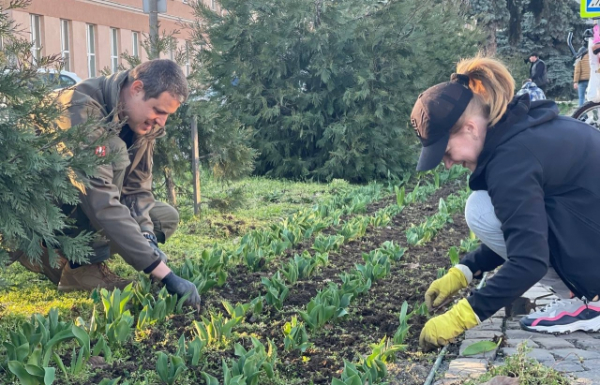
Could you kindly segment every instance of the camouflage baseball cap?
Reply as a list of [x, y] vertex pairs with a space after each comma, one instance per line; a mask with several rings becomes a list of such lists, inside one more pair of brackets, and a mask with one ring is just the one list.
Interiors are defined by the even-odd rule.
[[468, 75], [458, 74], [453, 74], [450, 82], [441, 83], [431, 87], [419, 95], [411, 114], [411, 122], [423, 146], [417, 166], [417, 171], [425, 171], [435, 168], [442, 160], [446, 150], [451, 130], [466, 109], [473, 96], [472, 91], [468, 88], [469, 80]]

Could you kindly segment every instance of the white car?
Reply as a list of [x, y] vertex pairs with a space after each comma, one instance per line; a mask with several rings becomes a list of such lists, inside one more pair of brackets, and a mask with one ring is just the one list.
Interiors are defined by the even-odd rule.
[[39, 68], [38, 71], [42, 80], [47, 84], [54, 90], [59, 90], [65, 88], [70, 87], [82, 81], [82, 79], [78, 77], [76, 73], [71, 72], [62, 70], [60, 72], [53, 68]]

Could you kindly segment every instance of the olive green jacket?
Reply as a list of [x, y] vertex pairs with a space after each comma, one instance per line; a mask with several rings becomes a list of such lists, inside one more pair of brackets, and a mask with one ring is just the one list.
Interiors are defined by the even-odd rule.
[[[80, 195], [81, 207], [95, 228], [111, 242], [111, 249], [116, 250], [126, 262], [139, 271], [144, 270], [158, 259], [142, 232], [153, 232], [153, 225], [149, 213], [155, 203], [154, 197], [151, 191], [152, 183], [152, 161], [155, 139], [164, 135], [164, 128], [157, 126], [146, 136], [135, 136], [133, 144], [129, 149], [119, 135], [110, 135], [105, 145], [89, 149], [99, 156], [112, 155], [111, 163], [99, 166], [93, 176], [77, 175], [87, 181], [88, 187], [80, 187]], [[57, 124], [62, 129], [67, 129], [90, 121], [98, 121], [97, 126], [89, 138], [91, 144], [108, 131], [125, 124], [119, 117], [119, 98], [121, 87], [127, 82], [129, 71], [124, 71], [110, 76], [89, 79], [61, 91], [56, 95], [59, 102], [66, 110]]]

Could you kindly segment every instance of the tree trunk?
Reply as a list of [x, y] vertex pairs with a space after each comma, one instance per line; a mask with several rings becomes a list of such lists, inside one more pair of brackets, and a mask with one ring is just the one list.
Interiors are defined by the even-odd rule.
[[490, 57], [495, 56], [497, 49], [496, 32], [497, 28], [497, 24], [495, 22], [489, 32], [489, 36], [487, 44], [484, 46], [483, 51], [485, 55], [485, 56]]
[[177, 203], [176, 186], [173, 178], [171, 169], [165, 166], [164, 171], [164, 175], [166, 183], [167, 192], [169, 204], [174, 207], [176, 207]]
[[507, 6], [509, 13], [508, 33], [509, 41], [510, 46], [516, 46], [520, 42], [522, 35], [522, 5], [520, 0], [507, 0]]

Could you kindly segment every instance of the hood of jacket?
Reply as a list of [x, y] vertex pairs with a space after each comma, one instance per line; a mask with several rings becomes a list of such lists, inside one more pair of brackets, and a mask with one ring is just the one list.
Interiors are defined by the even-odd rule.
[[477, 165], [470, 178], [470, 186], [472, 190], [486, 190], [485, 173], [487, 165], [492, 158], [497, 148], [511, 139], [515, 136], [524, 131], [547, 122], [555, 118], [560, 114], [557, 106], [552, 100], [540, 100], [531, 102], [528, 93], [512, 100], [502, 118], [495, 126], [489, 127], [486, 136], [483, 149], [478, 158]]

